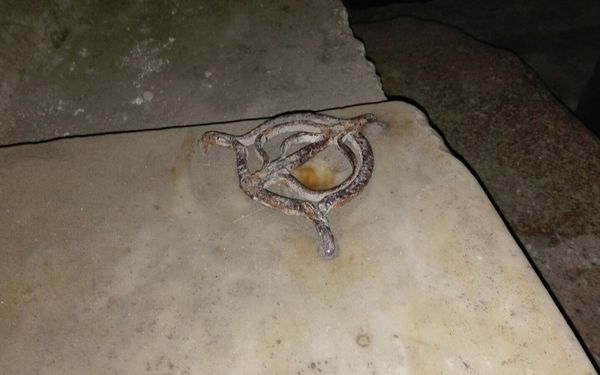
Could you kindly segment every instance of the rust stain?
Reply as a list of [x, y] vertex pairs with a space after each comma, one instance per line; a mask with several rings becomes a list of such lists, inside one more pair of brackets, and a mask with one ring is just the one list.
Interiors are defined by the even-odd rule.
[[368, 252], [360, 245], [360, 241], [346, 240], [342, 239], [339, 243], [340, 249], [340, 255], [325, 263], [314, 252], [314, 238], [306, 234], [297, 234], [284, 243], [282, 252], [283, 256], [282, 263], [287, 268], [291, 277], [296, 281], [296, 285], [306, 288], [317, 294], [325, 293], [329, 290], [346, 290], [362, 280], [370, 278], [377, 272], [377, 266], [373, 260], [368, 258]]
[[182, 154], [178, 155], [172, 166], [171, 171], [171, 175], [173, 180], [177, 180], [182, 174], [182, 173], [188, 169], [193, 156], [195, 152], [195, 144], [197, 143], [197, 139], [192, 136], [186, 136], [183, 141], [180, 147]]
[[310, 189], [320, 191], [330, 189], [336, 186], [336, 174], [331, 167], [323, 165], [309, 165], [305, 164], [294, 170], [292, 174], [296, 178], [304, 185]]

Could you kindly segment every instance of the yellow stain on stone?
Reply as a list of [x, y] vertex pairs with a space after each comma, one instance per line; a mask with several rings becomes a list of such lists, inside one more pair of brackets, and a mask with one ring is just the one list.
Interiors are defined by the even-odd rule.
[[313, 190], [324, 190], [332, 188], [336, 186], [336, 174], [332, 168], [326, 165], [314, 164], [305, 164], [294, 170], [293, 175], [305, 186]]

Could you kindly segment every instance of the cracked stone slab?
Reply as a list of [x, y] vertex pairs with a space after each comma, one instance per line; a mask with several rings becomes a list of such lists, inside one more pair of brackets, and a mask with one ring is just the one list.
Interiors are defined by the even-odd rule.
[[391, 102], [340, 109], [331, 114], [345, 118], [371, 111], [390, 126], [365, 131], [374, 151], [375, 167], [371, 181], [359, 196], [330, 215], [339, 242], [340, 256], [324, 261], [314, 251], [315, 230], [306, 220], [260, 207], [239, 189], [234, 160], [230, 151], [219, 148], [203, 155], [196, 142], [207, 129], [243, 133], [259, 123], [248, 122], [61, 140], [47, 143], [0, 149], [0, 238], [6, 239], [0, 252], [0, 366], [10, 374], [90, 374], [151, 372], [233, 374], [329, 373], [397, 373], [401, 374], [458, 373], [593, 374], [594, 370], [576, 338], [474, 177], [447, 149], [420, 111], [405, 103]]

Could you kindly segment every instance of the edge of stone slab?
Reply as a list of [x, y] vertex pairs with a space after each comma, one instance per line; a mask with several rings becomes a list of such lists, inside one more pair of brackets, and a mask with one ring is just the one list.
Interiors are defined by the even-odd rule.
[[[344, 27], [348, 33], [356, 42], [359, 53], [363, 58], [365, 62], [367, 67], [372, 73], [375, 77], [382, 95], [386, 97], [385, 91], [383, 86], [383, 82], [382, 78], [377, 69], [375, 62], [368, 57], [367, 54], [365, 44], [361, 38], [359, 38], [350, 25], [349, 15], [346, 6], [342, 4], [342, 9], [341, 14], [344, 23]], [[356, 105], [362, 105], [361, 103]]]
[[369, 105], [374, 105], [404, 108], [414, 113], [414, 121], [419, 127], [423, 131], [434, 137], [429, 139], [435, 143], [440, 151], [447, 153], [449, 157], [453, 159], [458, 167], [461, 168], [476, 181], [482, 194], [486, 197], [488, 202], [502, 224], [506, 232], [513, 240], [515, 247], [519, 249], [525, 261], [535, 276], [548, 297], [553, 303], [559, 314], [579, 345], [580, 349], [588, 360], [590, 367], [598, 373], [598, 367], [591, 352], [563, 307], [531, 257], [527, 253], [524, 246], [515, 234], [493, 198], [475, 171], [461, 155], [452, 150], [441, 134], [435, 129], [425, 111], [410, 102], [399, 100], [388, 100], [390, 101], [353, 106], [349, 106], [339, 110], [325, 111], [334, 114], [339, 111], [349, 109], [353, 107], [363, 107]]
[[[599, 368], [592, 353], [573, 323], [566, 311], [548, 283], [545, 279], [533, 260], [527, 252], [524, 245], [520, 241], [518, 237], [511, 228], [508, 221], [504, 216], [483, 182], [479, 177], [476, 172], [463, 157], [452, 149], [443, 137], [441, 133], [435, 128], [425, 111], [417, 106], [409, 102], [401, 100], [387, 100], [389, 101], [371, 104], [382, 105], [399, 106], [407, 108], [413, 112], [415, 116], [414, 121], [425, 131], [433, 135], [438, 146], [441, 151], [445, 152], [473, 178], [475, 179], [480, 189], [504, 226], [504, 229], [513, 240], [516, 246], [520, 251], [524, 259], [555, 306], [559, 313], [577, 341], [582, 351], [590, 363], [590, 367], [600, 374]], [[344, 107], [344, 109], [355, 107], [355, 106]]]
[[408, 102], [400, 100], [383, 100], [381, 101], [367, 102], [345, 106], [314, 109], [302, 109], [286, 111], [270, 116], [265, 116], [245, 118], [230, 120], [201, 123], [168, 125], [162, 127], [158, 127], [112, 131], [84, 134], [76, 134], [65, 136], [58, 136], [46, 139], [4, 144], [0, 144], [0, 149], [49, 143], [61, 141], [116, 135], [156, 132], [180, 129], [223, 125], [259, 121], [264, 121], [282, 115], [291, 113], [302, 112], [331, 113], [331, 114], [352, 108], [371, 105], [390, 104], [400, 104], [404, 106], [409, 106], [421, 115], [419, 122], [431, 129], [433, 133], [443, 144], [447, 150], [446, 143], [441, 136], [431, 125], [426, 114], [420, 109], [414, 105]]

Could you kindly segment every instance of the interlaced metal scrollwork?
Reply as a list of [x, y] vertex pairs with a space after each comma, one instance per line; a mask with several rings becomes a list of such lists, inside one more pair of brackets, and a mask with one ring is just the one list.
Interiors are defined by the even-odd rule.
[[[206, 152], [208, 146], [213, 145], [233, 149], [235, 153], [240, 187], [244, 193], [262, 205], [280, 210], [286, 214], [306, 217], [313, 222], [319, 237], [319, 254], [325, 258], [331, 258], [337, 255], [335, 240], [331, 230], [327, 214], [332, 207], [339, 207], [358, 194], [367, 184], [371, 177], [374, 166], [374, 159], [372, 149], [366, 137], [361, 133], [367, 124], [378, 122], [373, 114], [366, 114], [350, 119], [342, 119], [310, 112], [302, 112], [279, 116], [263, 123], [251, 131], [238, 136], [215, 131], [210, 131], [203, 134], [201, 141]], [[307, 187], [294, 177], [291, 172], [331, 145], [336, 146], [349, 161], [352, 167], [352, 173], [339, 185], [327, 190], [314, 190]], [[274, 137], [286, 133], [293, 133], [281, 143], [278, 158], [271, 159], [264, 147], [266, 142]], [[263, 166], [252, 172], [249, 167], [249, 149], [252, 145]], [[296, 197], [289, 197], [268, 190], [276, 184], [283, 184], [293, 191]], [[292, 153], [291, 149], [300, 145], [304, 145]]]

